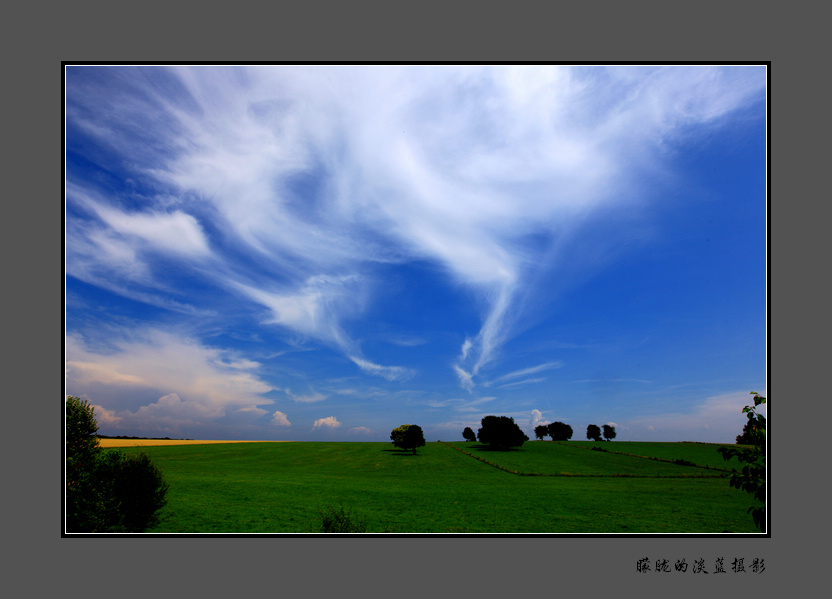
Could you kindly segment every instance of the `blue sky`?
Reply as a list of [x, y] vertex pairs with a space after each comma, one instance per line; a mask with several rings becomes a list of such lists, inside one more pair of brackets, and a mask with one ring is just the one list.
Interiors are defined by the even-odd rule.
[[65, 146], [66, 392], [95, 404], [101, 434], [222, 439], [387, 441], [393, 427], [419, 423], [429, 440], [462, 440], [461, 431], [490, 414], [512, 416], [531, 437], [534, 425], [564, 420], [582, 440], [588, 424], [614, 424], [619, 440], [732, 442], [741, 430], [750, 390], [767, 394], [766, 68], [762, 66], [281, 66], [69, 66], [65, 78]]

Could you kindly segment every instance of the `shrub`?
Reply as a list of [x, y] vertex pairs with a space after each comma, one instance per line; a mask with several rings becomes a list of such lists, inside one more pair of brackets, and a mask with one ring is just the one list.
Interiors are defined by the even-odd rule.
[[159, 511], [166, 503], [166, 496], [169, 486], [164, 480], [161, 472], [146, 453], [126, 454], [119, 451], [107, 451], [98, 463], [98, 479], [106, 500], [106, 519], [103, 525], [107, 532], [143, 532], [157, 524], [159, 520]]
[[354, 520], [351, 514], [341, 505], [338, 510], [329, 505], [320, 514], [322, 525], [322, 532], [327, 533], [362, 533], [366, 532], [366, 522], [362, 519], [358, 519]]

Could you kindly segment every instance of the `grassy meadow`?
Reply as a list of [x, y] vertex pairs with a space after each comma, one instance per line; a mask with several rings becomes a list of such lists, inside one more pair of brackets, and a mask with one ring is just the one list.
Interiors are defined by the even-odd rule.
[[[610, 443], [531, 441], [512, 451], [492, 451], [476, 442], [429, 443], [415, 454], [395, 449], [391, 443], [319, 443], [311, 442], [214, 444], [121, 448], [121, 452], [146, 451], [171, 485], [161, 522], [149, 533], [321, 533], [321, 511], [344, 508], [354, 520], [363, 520], [369, 533], [758, 533], [746, 511], [753, 501], [749, 495], [729, 487], [725, 462], [714, 444], [614, 442]], [[607, 451], [592, 451], [594, 445]]]

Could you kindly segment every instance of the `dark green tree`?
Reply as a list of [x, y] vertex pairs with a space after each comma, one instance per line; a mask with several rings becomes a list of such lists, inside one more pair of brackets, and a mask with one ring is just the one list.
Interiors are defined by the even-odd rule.
[[616, 432], [614, 426], [607, 424], [603, 424], [603, 435], [606, 441], [610, 441], [616, 437]]
[[563, 441], [571, 439], [573, 435], [573, 430], [571, 426], [560, 421], [556, 421], [548, 425], [548, 430], [553, 441]]
[[465, 427], [462, 434], [464, 439], [467, 441], [476, 441], [476, 435], [473, 430], [469, 427]]
[[549, 435], [549, 428], [545, 425], [539, 425], [534, 428], [534, 432], [537, 439], [541, 440], [545, 437]]
[[766, 403], [766, 398], [755, 392], [751, 392], [754, 396], [754, 406], [744, 406], [743, 411], [747, 416], [748, 420], [747, 424], [751, 447], [719, 447], [718, 451], [726, 461], [735, 458], [744, 465], [740, 473], [733, 474], [729, 481], [730, 486], [744, 491], [752, 495], [758, 504], [748, 508], [747, 512], [752, 516], [755, 524], [761, 532], [765, 532], [766, 454], [766, 417], [757, 411], [759, 406]]
[[86, 401], [74, 396], [66, 396], [65, 401], [65, 416], [66, 428], [65, 432], [66, 528], [68, 532], [89, 532], [99, 529], [102, 523], [101, 514], [104, 508], [104, 497], [97, 480], [97, 465], [101, 452], [97, 435], [98, 427], [94, 414], [94, 407]]
[[399, 448], [407, 450], [411, 450], [414, 455], [418, 447], [422, 447], [426, 444], [422, 430], [420, 426], [414, 424], [406, 425], [395, 428], [391, 433], [391, 438], [394, 445]]
[[514, 421], [512, 417], [488, 415], [481, 420], [481, 427], [478, 431], [478, 440], [496, 449], [505, 449], [522, 446], [524, 442], [529, 440], [527, 436]]
[[595, 441], [601, 441], [601, 430], [598, 426], [594, 424], [588, 425], [586, 435], [587, 439]]

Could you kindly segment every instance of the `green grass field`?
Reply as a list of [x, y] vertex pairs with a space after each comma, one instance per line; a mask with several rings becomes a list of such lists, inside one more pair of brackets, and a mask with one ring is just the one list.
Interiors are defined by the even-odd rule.
[[[415, 455], [394, 449], [391, 443], [247, 443], [143, 448], [163, 472], [170, 488], [161, 523], [150, 533], [321, 533], [321, 512], [328, 508], [345, 509], [355, 519], [364, 521], [369, 533], [758, 533], [746, 510], [753, 502], [750, 496], [730, 487], [724, 469], [730, 466], [716, 452], [717, 445], [686, 443], [607, 443], [534, 441], [508, 452], [489, 451], [477, 443], [429, 443]], [[673, 464], [672, 460], [682, 460], [710, 468]], [[598, 444], [607, 452], [590, 450]]]

